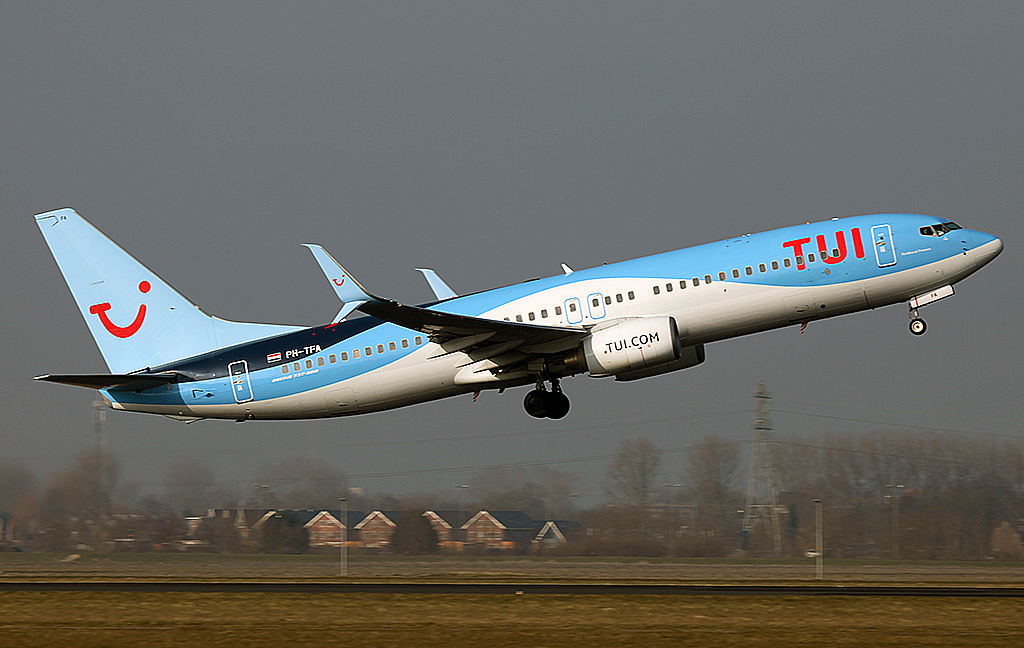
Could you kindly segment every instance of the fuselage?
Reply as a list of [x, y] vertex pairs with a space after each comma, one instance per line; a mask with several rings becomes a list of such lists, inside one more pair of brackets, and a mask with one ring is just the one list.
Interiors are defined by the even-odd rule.
[[[935, 217], [907, 214], [882, 214], [835, 219], [758, 233], [506, 286], [425, 305], [427, 309], [479, 318], [539, 325], [581, 326], [593, 329], [632, 318], [667, 316], [674, 319], [681, 347], [688, 347], [898, 303], [959, 282], [999, 254], [1003, 244], [990, 234], [961, 228]], [[374, 412], [486, 389], [495, 389], [534, 383], [538, 372], [527, 362], [519, 370], [503, 374], [466, 372], [477, 359], [468, 352], [445, 350], [424, 333], [365, 316], [332, 324], [287, 333], [147, 369], [151, 372], [174, 372], [182, 380], [145, 391], [100, 390], [112, 408], [189, 418], [266, 419], [316, 418]], [[566, 349], [531, 349], [538, 360]]]

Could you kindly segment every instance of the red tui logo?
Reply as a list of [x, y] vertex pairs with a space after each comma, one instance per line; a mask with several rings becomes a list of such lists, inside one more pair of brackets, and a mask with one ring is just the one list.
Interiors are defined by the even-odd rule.
[[[132, 323], [125, 327], [121, 327], [114, 324], [108, 317], [107, 312], [111, 307], [111, 303], [103, 303], [90, 306], [89, 312], [98, 316], [104, 327], [113, 335], [120, 338], [128, 338], [135, 334], [141, 326], [145, 318], [146, 312], [146, 305], [141, 303], [136, 317]], [[142, 281], [138, 287], [141, 293], [145, 294], [150, 291], [152, 285], [147, 281]]]

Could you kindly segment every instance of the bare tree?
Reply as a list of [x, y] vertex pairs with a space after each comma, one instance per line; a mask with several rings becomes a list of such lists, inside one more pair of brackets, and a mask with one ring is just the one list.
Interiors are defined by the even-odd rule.
[[725, 442], [717, 436], [705, 436], [689, 453], [684, 482], [696, 503], [698, 531], [711, 532], [715, 538], [725, 538], [728, 512], [735, 510], [738, 494], [735, 489], [739, 462], [739, 454], [735, 444]]
[[261, 465], [255, 476], [257, 482], [271, 484], [277, 506], [289, 509], [326, 509], [337, 508], [339, 498], [347, 496], [347, 481], [344, 475], [319, 459], [304, 457], [298, 457], [272, 462], [266, 462]]
[[617, 504], [645, 510], [650, 502], [661, 466], [662, 451], [646, 437], [621, 441], [607, 474], [606, 493]]

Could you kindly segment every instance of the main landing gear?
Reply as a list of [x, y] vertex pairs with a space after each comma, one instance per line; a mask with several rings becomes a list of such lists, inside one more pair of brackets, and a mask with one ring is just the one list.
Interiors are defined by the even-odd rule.
[[918, 336], [923, 335], [927, 329], [927, 324], [918, 314], [918, 309], [911, 306], [910, 311], [910, 318], [909, 328], [911, 333]]
[[570, 408], [570, 402], [561, 389], [557, 378], [550, 379], [552, 387], [551, 391], [547, 391], [544, 384], [544, 379], [538, 379], [536, 388], [528, 393], [524, 400], [524, 408], [528, 414], [536, 418], [560, 419], [566, 416]]

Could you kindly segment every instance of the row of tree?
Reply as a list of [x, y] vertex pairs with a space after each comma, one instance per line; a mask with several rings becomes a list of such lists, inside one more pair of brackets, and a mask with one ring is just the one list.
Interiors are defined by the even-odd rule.
[[[573, 507], [581, 484], [576, 475], [544, 466], [525, 468], [492, 468], [478, 472], [455, 497], [377, 495], [370, 501], [348, 485], [343, 474], [316, 460], [296, 459], [263, 464], [248, 487], [219, 483], [212, 469], [199, 460], [170, 466], [163, 477], [163, 494], [139, 496], [139, 489], [121, 481], [118, 459], [98, 447], [80, 454], [69, 468], [42, 484], [18, 463], [0, 463], [0, 511], [7, 537], [31, 548], [59, 551], [75, 547], [108, 547], [116, 538], [146, 538], [149, 544], [166, 545], [185, 537], [185, 516], [203, 514], [208, 508], [291, 509], [337, 509], [339, 497], [346, 497], [354, 510], [486, 509], [522, 511], [536, 520], [573, 520], [580, 533], [562, 551], [597, 554], [616, 553], [698, 555], [727, 555], [742, 549], [759, 555], [776, 553], [770, 527], [760, 524], [750, 536], [740, 533], [747, 493], [746, 444], [706, 437], [688, 449], [682, 473], [666, 484], [663, 451], [646, 438], [623, 440], [609, 465], [604, 486], [604, 504], [584, 511]], [[771, 444], [778, 494], [778, 515], [783, 555], [798, 555], [813, 546], [814, 498], [823, 501], [826, 546], [833, 555], [927, 559], [1024, 558], [1020, 537], [1024, 508], [1024, 445], [1017, 439], [916, 432], [833, 434], [811, 439], [784, 437]], [[281, 531], [280, 547], [293, 551], [298, 540]]]

